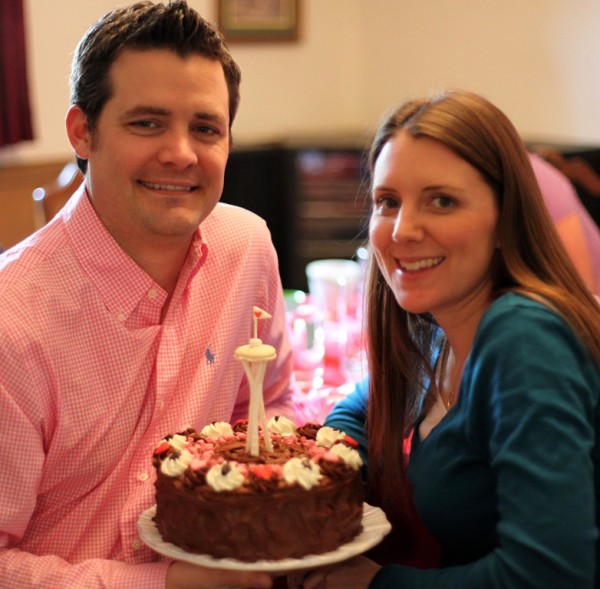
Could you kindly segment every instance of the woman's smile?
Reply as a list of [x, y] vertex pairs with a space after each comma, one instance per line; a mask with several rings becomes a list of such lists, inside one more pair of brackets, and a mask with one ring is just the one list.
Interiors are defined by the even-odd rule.
[[405, 273], [413, 273], [418, 272], [436, 267], [442, 263], [444, 259], [443, 255], [438, 257], [426, 257], [414, 260], [406, 260], [398, 259], [398, 266], [401, 271]]

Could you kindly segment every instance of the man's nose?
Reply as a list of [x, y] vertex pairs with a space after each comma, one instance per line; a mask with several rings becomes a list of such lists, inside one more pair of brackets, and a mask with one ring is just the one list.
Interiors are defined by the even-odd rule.
[[194, 141], [188, 132], [180, 132], [174, 131], [165, 136], [164, 143], [161, 148], [159, 156], [159, 160], [164, 164], [169, 164], [184, 168], [197, 163], [198, 159]]

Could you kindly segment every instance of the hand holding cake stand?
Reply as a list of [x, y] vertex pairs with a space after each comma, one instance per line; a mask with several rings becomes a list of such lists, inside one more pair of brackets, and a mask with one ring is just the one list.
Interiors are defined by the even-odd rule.
[[242, 361], [250, 386], [250, 401], [247, 436], [246, 451], [254, 456], [259, 456], [260, 452], [259, 445], [259, 422], [263, 432], [265, 447], [269, 453], [273, 451], [272, 443], [268, 429], [265, 411], [263, 393], [263, 385], [267, 364], [276, 358], [276, 352], [274, 347], [263, 343], [258, 337], [258, 319], [267, 319], [272, 317], [267, 312], [255, 306], [253, 310], [254, 332], [249, 344], [238, 347], [235, 352], [236, 359]]

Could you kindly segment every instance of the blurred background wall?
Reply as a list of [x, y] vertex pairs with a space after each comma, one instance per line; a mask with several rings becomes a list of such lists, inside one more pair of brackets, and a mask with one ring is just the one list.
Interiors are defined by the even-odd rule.
[[[301, 133], [369, 132], [387, 110], [404, 98], [450, 87], [462, 87], [484, 94], [506, 112], [526, 139], [585, 145], [600, 145], [600, 2], [594, 0], [368, 0], [302, 0], [300, 41], [288, 44], [231, 44], [232, 51], [243, 71], [242, 104], [234, 129], [236, 141], [244, 143], [271, 140]], [[35, 140], [0, 150], [0, 166], [71, 157], [64, 130], [64, 118], [69, 100], [68, 79], [72, 51], [84, 31], [97, 18], [120, 3], [115, 0], [26, 0], [27, 43]], [[216, 0], [188, 0], [210, 20], [216, 20]]]

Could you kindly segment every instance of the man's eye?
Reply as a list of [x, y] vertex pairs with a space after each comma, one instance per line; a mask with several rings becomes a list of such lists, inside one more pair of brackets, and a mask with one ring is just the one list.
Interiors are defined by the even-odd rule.
[[150, 129], [155, 128], [156, 126], [154, 122], [149, 120], [141, 120], [137, 121], [132, 121], [130, 124], [131, 126], [139, 128]]
[[211, 135], [218, 134], [218, 131], [213, 127], [206, 125], [200, 125], [196, 127], [195, 126], [195, 131], [200, 134], [205, 135]]

